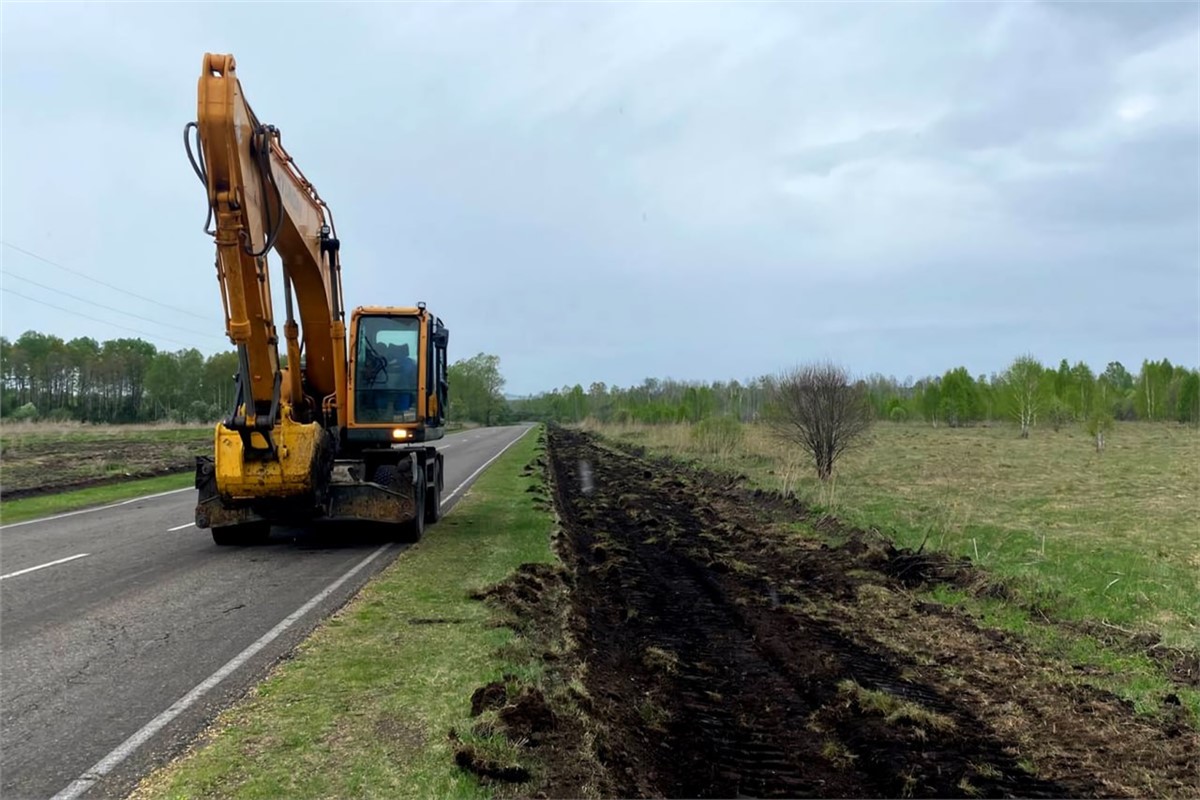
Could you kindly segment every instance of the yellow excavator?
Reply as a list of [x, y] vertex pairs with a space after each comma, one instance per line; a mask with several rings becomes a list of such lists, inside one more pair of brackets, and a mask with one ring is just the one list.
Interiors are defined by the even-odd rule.
[[[206, 189], [208, 212], [205, 230], [216, 242], [216, 265], [228, 335], [238, 354], [237, 397], [227, 417], [215, 426], [214, 455], [197, 457], [195, 526], [210, 529], [217, 545], [244, 545], [265, 541], [273, 523], [301, 525], [317, 520], [358, 521], [387, 525], [398, 539], [414, 541], [440, 516], [444, 458], [431, 443], [443, 437], [448, 397], [447, 364], [448, 329], [422, 302], [413, 307], [359, 306], [351, 312], [347, 337], [341, 280], [340, 247], [332, 213], [283, 146], [279, 129], [261, 123], [242, 94], [233, 55], [205, 54], [198, 85], [198, 118], [183, 130], [189, 162]], [[267, 257], [273, 251], [282, 263], [286, 363], [280, 363]]]

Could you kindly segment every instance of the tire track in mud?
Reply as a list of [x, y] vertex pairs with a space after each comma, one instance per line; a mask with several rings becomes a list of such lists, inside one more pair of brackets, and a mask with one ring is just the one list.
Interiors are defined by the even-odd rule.
[[[943, 677], [938, 662], [958, 647], [971, 647], [975, 629], [960, 643], [947, 634], [943, 654], [922, 638], [939, 626], [963, 625], [953, 615], [917, 614], [912, 642], [888, 614], [903, 588], [899, 573], [954, 572], [961, 564], [914, 563], [913, 555], [857, 538], [836, 549], [766, 530], [781, 502], [719, 482], [600, 445], [586, 434], [554, 427], [549, 433], [549, 467], [562, 526], [560, 554], [574, 576], [570, 597], [579, 652], [598, 727], [596, 752], [619, 796], [719, 797], [750, 796], [996, 796], [1049, 797], [1129, 793], [1130, 777], [1070, 768], [1070, 752], [1056, 763], [1069, 765], [1048, 779], [1027, 771], [1029, 742], [997, 734], [994, 719], [980, 717], [980, 706]], [[870, 630], [872, 615], [880, 620], [879, 630], [900, 637], [885, 643]], [[1075, 723], [1100, 727], [1112, 723], [1076, 715]], [[1173, 763], [1175, 780], [1187, 781], [1186, 764]], [[893, 616], [913, 615], [912, 602], [906, 600]], [[1140, 728], [1152, 750], [1159, 732]], [[1037, 705], [1042, 697], [1024, 697], [1012, 702]], [[1088, 702], [1104, 694], [1084, 690]]]

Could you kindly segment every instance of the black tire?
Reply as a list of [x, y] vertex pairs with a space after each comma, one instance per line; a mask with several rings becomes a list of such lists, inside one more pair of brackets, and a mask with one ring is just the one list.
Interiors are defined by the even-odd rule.
[[437, 475], [427, 488], [425, 496], [425, 521], [426, 525], [436, 524], [442, 517], [441, 507], [442, 487], [443, 482], [441, 478], [441, 463], [436, 465]]
[[398, 541], [413, 543], [420, 541], [425, 530], [426, 514], [424, 498], [426, 493], [418, 487], [425, 487], [425, 477], [424, 468], [418, 464], [416, 480], [412, 491], [420, 493], [417, 499], [416, 508], [413, 518], [400, 524], [397, 537]]
[[213, 542], [219, 546], [250, 546], [264, 544], [269, 540], [271, 527], [270, 522], [259, 522], [211, 528]]

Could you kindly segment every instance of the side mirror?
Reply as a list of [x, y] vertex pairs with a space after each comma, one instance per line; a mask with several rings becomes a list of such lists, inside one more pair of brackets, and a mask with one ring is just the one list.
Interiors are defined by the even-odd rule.
[[443, 348], [448, 346], [449, 330], [444, 328], [437, 331], [433, 334], [433, 340], [436, 345]]

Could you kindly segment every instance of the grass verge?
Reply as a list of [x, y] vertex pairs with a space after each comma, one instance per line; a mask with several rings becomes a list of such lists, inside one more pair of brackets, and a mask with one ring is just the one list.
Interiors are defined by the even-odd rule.
[[0, 524], [8, 524], [30, 520], [65, 512], [103, 505], [142, 496], [192, 486], [195, 474], [188, 472], [179, 474], [136, 480], [47, 495], [0, 501]]
[[553, 563], [550, 545], [551, 518], [528, 491], [541, 477], [520, 473], [539, 449], [538, 433], [531, 432], [499, 459], [472, 487], [463, 501], [418, 544], [403, 554], [298, 648], [297, 652], [238, 703], [221, 714], [187, 755], [144, 779], [134, 797], [491, 797], [491, 789], [456, 765], [449, 730], [469, 728], [473, 689], [521, 669], [497, 653], [515, 637], [509, 629], [495, 626], [491, 609], [468, 596], [503, 579], [523, 563]]

